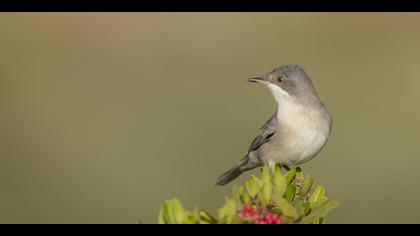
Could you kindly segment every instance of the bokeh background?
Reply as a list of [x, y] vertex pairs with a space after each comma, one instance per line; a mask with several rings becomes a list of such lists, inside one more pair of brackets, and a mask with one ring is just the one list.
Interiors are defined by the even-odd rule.
[[[224, 196], [230, 194], [230, 186], [218, 187], [213, 186], [215, 178], [244, 155], [257, 130], [274, 111], [275, 103], [268, 91], [261, 86], [245, 82], [246, 78], [261, 75], [281, 64], [294, 63], [302, 65], [312, 78], [322, 98], [334, 117], [333, 132], [326, 147], [316, 158], [302, 167], [326, 188], [328, 196], [342, 202], [327, 218], [328, 223], [420, 223], [419, 183], [420, 147], [420, 92], [420, 14], [412, 13], [124, 13], [1, 13], [0, 21], [0, 223], [136, 223], [138, 218], [147, 223], [154, 223], [163, 200], [178, 196], [189, 209], [197, 205], [213, 212], [224, 203]], [[255, 170], [241, 176], [235, 183], [243, 183]]]

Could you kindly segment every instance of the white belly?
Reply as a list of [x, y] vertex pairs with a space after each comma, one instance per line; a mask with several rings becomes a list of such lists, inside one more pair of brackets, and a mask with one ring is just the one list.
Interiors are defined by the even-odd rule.
[[277, 120], [278, 122], [278, 131], [272, 140], [272, 141], [262, 146], [260, 154], [263, 160], [267, 160], [272, 163], [279, 163], [294, 166], [299, 165], [311, 159], [320, 151], [327, 141], [330, 131], [330, 120], [325, 118], [325, 117], [318, 109], [304, 109], [300, 106], [293, 104], [286, 104], [282, 103], [283, 107], [279, 107]]

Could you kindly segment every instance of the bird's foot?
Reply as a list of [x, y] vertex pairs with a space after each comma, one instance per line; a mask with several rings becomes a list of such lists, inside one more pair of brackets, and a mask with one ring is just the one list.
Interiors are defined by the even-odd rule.
[[291, 169], [289, 166], [285, 165], [281, 165], [286, 171], [290, 171]]
[[299, 188], [300, 189], [302, 189], [304, 184], [304, 179], [302, 175], [302, 171], [300, 167], [296, 167], [296, 172], [297, 174], [294, 180], [294, 182], [295, 186]]

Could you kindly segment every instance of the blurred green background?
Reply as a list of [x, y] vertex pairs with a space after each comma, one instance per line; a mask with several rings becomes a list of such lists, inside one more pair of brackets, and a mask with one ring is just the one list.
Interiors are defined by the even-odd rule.
[[[0, 223], [135, 223], [138, 218], [148, 223], [154, 223], [163, 200], [178, 196], [189, 209], [197, 205], [213, 212], [224, 203], [224, 196], [230, 194], [231, 185], [220, 187], [213, 186], [215, 178], [244, 155], [257, 130], [274, 111], [276, 103], [264, 87], [245, 82], [246, 78], [261, 75], [281, 64], [294, 63], [302, 65], [312, 78], [322, 98], [335, 118], [332, 134], [324, 150], [302, 168], [328, 189], [328, 197], [340, 200], [341, 206], [332, 212], [326, 220], [331, 223], [420, 223], [419, 153], [420, 115], [419, 94], [420, 78], [420, 14], [384, 13], [155, 13], [1, 13], [0, 21]], [[243, 183], [255, 170], [244, 175], [234, 183]]]

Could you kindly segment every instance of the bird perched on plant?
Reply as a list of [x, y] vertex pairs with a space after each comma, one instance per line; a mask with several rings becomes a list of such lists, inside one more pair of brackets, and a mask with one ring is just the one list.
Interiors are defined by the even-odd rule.
[[216, 181], [216, 185], [224, 185], [235, 179], [244, 172], [262, 166], [266, 161], [272, 166], [279, 164], [283, 166], [287, 169], [291, 166], [297, 166], [312, 159], [316, 155], [318, 154], [325, 145], [330, 134], [332, 123], [332, 117], [318, 95], [311, 80], [303, 68], [298, 65], [289, 64], [291, 65], [283, 65], [262, 76], [248, 79], [251, 82], [259, 83], [267, 87], [270, 91], [277, 103], [277, 109], [271, 117], [260, 129], [251, 144], [247, 154], [232, 168], [219, 177]]

